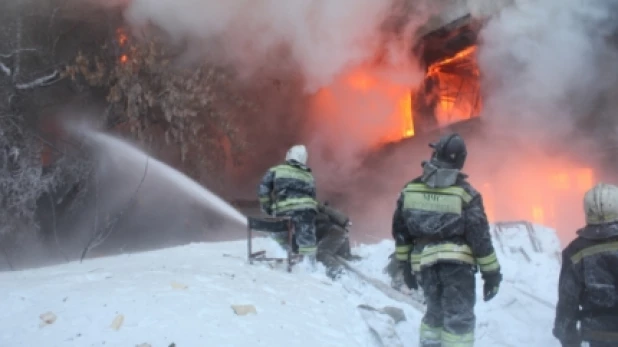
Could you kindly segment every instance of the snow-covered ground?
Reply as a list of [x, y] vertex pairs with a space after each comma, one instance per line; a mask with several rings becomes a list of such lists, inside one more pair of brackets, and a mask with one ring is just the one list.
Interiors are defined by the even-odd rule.
[[[393, 300], [353, 275], [331, 282], [320, 269], [312, 273], [302, 264], [288, 274], [282, 266], [262, 264], [247, 265], [244, 241], [217, 243], [202, 243], [144, 253], [95, 259], [44, 268], [0, 274], [0, 346], [138, 346], [202, 346], [379, 346], [376, 338], [370, 331], [368, 323], [379, 331], [386, 346], [417, 346], [419, 322], [422, 314], [407, 304]], [[515, 227], [502, 231], [500, 239], [494, 238], [505, 278], [498, 297], [487, 303], [481, 300], [482, 281], [478, 280], [477, 325], [477, 346], [528, 346], [551, 347], [560, 345], [551, 337], [559, 262], [559, 243], [553, 231], [539, 227], [534, 228], [541, 248], [534, 249], [524, 228]], [[361, 271], [386, 283], [391, 282], [383, 270], [394, 247], [393, 241], [386, 240], [374, 245], [360, 245], [354, 252], [367, 258], [355, 264]], [[395, 324], [390, 316], [359, 309], [362, 303], [378, 309], [390, 306], [402, 309], [407, 320]], [[257, 239], [254, 247], [278, 254], [277, 244], [267, 239]], [[238, 308], [240, 315], [236, 314], [233, 305], [250, 305]], [[256, 311], [244, 314], [240, 311], [248, 309]]]

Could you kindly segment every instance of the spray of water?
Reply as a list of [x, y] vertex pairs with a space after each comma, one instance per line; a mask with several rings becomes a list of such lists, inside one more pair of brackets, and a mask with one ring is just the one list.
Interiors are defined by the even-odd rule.
[[246, 226], [247, 221], [245, 216], [221, 198], [182, 173], [158, 160], [148, 156], [149, 155], [128, 143], [116, 137], [100, 132], [89, 130], [84, 130], [85, 134], [101, 147], [106, 149], [118, 156], [132, 162], [137, 162], [143, 160], [144, 164], [148, 158], [149, 172], [154, 172], [159, 176], [164, 178], [168, 184], [177, 188], [177, 189], [204, 206], [213, 210], [232, 220]]

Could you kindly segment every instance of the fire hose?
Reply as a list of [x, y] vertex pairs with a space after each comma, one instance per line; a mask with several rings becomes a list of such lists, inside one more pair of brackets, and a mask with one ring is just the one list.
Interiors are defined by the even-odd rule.
[[408, 304], [423, 314], [425, 312], [425, 308], [423, 304], [400, 292], [394, 289], [382, 282], [363, 273], [350, 264], [348, 261], [338, 256], [334, 258], [347, 269], [354, 273], [361, 279], [374, 287], [390, 298], [397, 301]]

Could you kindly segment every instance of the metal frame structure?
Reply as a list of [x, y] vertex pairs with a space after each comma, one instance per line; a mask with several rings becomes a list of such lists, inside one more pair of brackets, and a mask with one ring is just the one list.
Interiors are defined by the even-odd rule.
[[[292, 252], [294, 227], [289, 217], [247, 217], [247, 255], [249, 263], [251, 264], [255, 261], [270, 261], [279, 263], [286, 262], [287, 264], [287, 271], [291, 272], [292, 266], [300, 261], [300, 256]], [[265, 249], [255, 252], [253, 250], [253, 231], [269, 234], [285, 234], [285, 239], [287, 240], [286, 247], [287, 257], [283, 258], [267, 257]]]

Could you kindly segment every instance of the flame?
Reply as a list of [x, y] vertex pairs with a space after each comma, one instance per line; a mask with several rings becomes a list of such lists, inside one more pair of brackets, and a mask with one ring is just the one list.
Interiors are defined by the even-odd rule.
[[452, 123], [472, 118], [478, 116], [481, 110], [479, 72], [476, 62], [476, 46], [472, 46], [451, 57], [435, 63], [428, 67], [427, 72], [426, 81], [431, 81], [435, 86], [433, 92], [437, 102], [434, 111], [434, 115], [438, 126], [443, 127]]
[[319, 90], [314, 96], [312, 102], [312, 109], [313, 119], [318, 123], [323, 122], [339, 136], [345, 133], [349, 140], [359, 142], [370, 147], [390, 142], [398, 141], [415, 134], [412, 112], [413, 98], [409, 85], [403, 85], [395, 83], [375, 72], [371, 67], [364, 66], [353, 70], [341, 76], [330, 85]]
[[128, 37], [124, 30], [122, 28], [118, 28], [116, 31], [116, 38], [119, 46], [123, 47], [124, 46], [128, 43]]
[[[572, 227], [574, 220], [578, 214], [583, 213], [579, 209], [580, 204], [573, 204], [569, 202], [581, 201], [583, 194], [594, 185], [594, 172], [591, 168], [581, 167], [574, 163], [564, 161], [560, 162], [555, 161], [547, 163], [547, 166], [530, 168], [525, 166], [518, 168], [517, 182], [501, 182], [492, 177], [494, 181], [482, 183], [480, 191], [482, 195], [487, 215], [490, 221], [501, 220], [526, 220], [560, 230], [567, 227]], [[502, 200], [497, 199], [496, 194], [501, 194]], [[569, 220], [564, 220], [567, 215]]]
[[[313, 99], [312, 112], [317, 123], [323, 123], [337, 140], [345, 135], [344, 141], [337, 142], [347, 146], [359, 135], [364, 144], [377, 145], [414, 136], [422, 132], [479, 116], [482, 109], [482, 101], [480, 95], [480, 75], [476, 60], [476, 47], [472, 46], [451, 57], [433, 64], [427, 68], [425, 78], [421, 86], [402, 86], [373, 73], [371, 67], [359, 67], [342, 76], [329, 86], [320, 90]], [[583, 213], [580, 202], [584, 192], [594, 186], [595, 174], [593, 169], [564, 158], [548, 158], [541, 153], [536, 157], [520, 158], [516, 173], [503, 175], [488, 172], [484, 178], [472, 173], [472, 180], [481, 179], [480, 190], [489, 222], [504, 220], [525, 220], [557, 229], [573, 228], [577, 223], [583, 222]], [[423, 124], [427, 118], [436, 120], [431, 126]], [[373, 122], [366, 122], [369, 117]]]
[[544, 210], [542, 207], [538, 206], [534, 206], [533, 208], [532, 206], [532, 221], [535, 223], [543, 225], [545, 220], [544, 219]]
[[[415, 125], [417, 97], [420, 105], [427, 104], [428, 99], [435, 99], [435, 105], [431, 112], [436, 121], [436, 126], [440, 127], [459, 121], [478, 116], [481, 108], [479, 74], [476, 62], [476, 47], [472, 46], [447, 59], [437, 62], [427, 68], [425, 84], [430, 83], [436, 87], [426, 96], [412, 90], [414, 86], [397, 84], [376, 74], [372, 66], [361, 66], [342, 76], [331, 85], [320, 90], [314, 97], [314, 114], [332, 114], [326, 118], [332, 123], [334, 118], [353, 118], [351, 113], [362, 114], [357, 118], [373, 118], [377, 124], [369, 125], [361, 131], [376, 144], [396, 141], [414, 136], [417, 132]], [[358, 120], [350, 119], [350, 122], [358, 123]]]
[[[121, 49], [125, 47], [128, 43], [128, 37], [123, 28], [118, 28], [116, 31], [116, 40], [118, 44], [118, 45]], [[129, 56], [125, 53], [122, 53], [118, 59], [121, 64], [126, 64], [129, 60]]]

